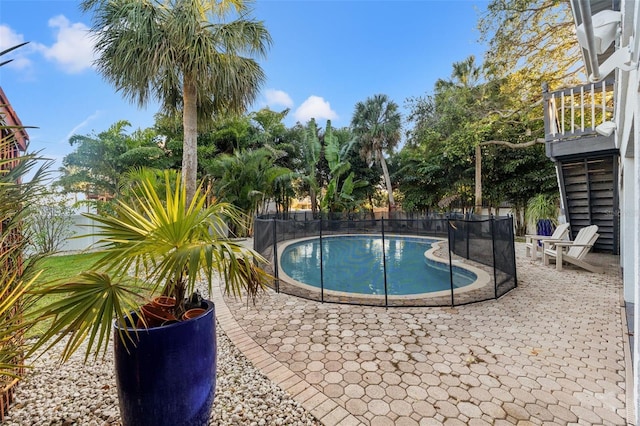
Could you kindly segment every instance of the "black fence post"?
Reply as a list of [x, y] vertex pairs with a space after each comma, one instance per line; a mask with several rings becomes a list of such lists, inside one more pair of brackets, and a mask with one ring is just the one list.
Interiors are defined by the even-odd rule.
[[492, 262], [494, 282], [494, 298], [497, 299], [498, 297], [498, 282], [496, 270], [496, 259], [495, 242], [494, 225], [494, 221], [493, 217], [490, 217], [490, 229], [492, 245]]
[[[453, 262], [457, 255], [493, 268], [494, 292], [494, 300], [517, 286], [517, 276], [514, 237], [514, 216], [500, 217], [491, 214], [486, 218], [472, 218], [468, 215], [458, 215], [459, 219], [454, 219], [455, 214], [437, 221], [447, 227], [450, 291], [449, 305], [453, 307], [457, 306], [457, 296], [455, 292], [458, 276]], [[273, 215], [256, 220], [256, 227], [254, 248], [266, 255], [268, 248], [269, 227], [272, 233], [271, 240], [273, 253], [269, 257], [273, 264], [273, 287], [277, 293], [290, 292], [289, 286], [280, 289], [278, 242], [304, 236], [319, 236], [320, 262], [320, 278], [321, 302], [325, 303], [324, 292], [324, 224], [326, 220], [330, 235], [334, 232], [330, 230], [331, 220], [321, 215], [314, 216], [313, 226], [309, 226], [307, 212], [301, 212], [298, 217], [305, 217], [304, 227], [297, 233], [296, 219], [289, 214], [289, 222], [278, 223], [279, 219]], [[392, 306], [389, 299], [390, 288], [386, 258], [388, 250], [386, 243], [387, 231], [404, 234], [409, 230], [414, 234], [423, 234], [422, 230], [425, 226], [432, 230], [433, 222], [426, 225], [420, 220], [409, 225], [406, 220], [388, 219], [384, 213], [380, 218], [380, 227], [376, 218], [358, 224], [357, 218], [348, 218], [355, 223], [346, 223], [346, 230], [341, 226], [340, 228], [350, 234], [362, 228], [361, 232], [376, 233], [382, 237], [384, 304], [385, 308]], [[465, 294], [461, 299], [461, 305], [477, 302], [475, 294]], [[489, 231], [491, 235], [491, 252], [488, 252], [485, 223], [489, 220]], [[343, 303], [368, 304], [379, 306], [380, 299], [375, 302], [346, 301]], [[481, 299], [485, 301], [486, 293], [479, 292], [478, 296], [485, 296]], [[330, 297], [327, 302], [340, 302]], [[474, 256], [470, 256], [470, 248], [474, 248]], [[436, 230], [438, 234], [442, 235], [443, 230]], [[424, 306], [416, 299], [417, 306]], [[399, 226], [396, 222], [402, 222], [405, 226]], [[466, 236], [468, 241], [459, 241]], [[474, 242], [469, 241], [474, 234]], [[503, 230], [503, 226], [510, 228]], [[491, 258], [486, 257], [491, 254]]]
[[470, 259], [470, 229], [469, 220], [471, 219], [469, 215], [465, 220], [466, 240], [466, 260]]
[[322, 228], [322, 216], [320, 219], [320, 227], [319, 236], [320, 244], [319, 242], [320, 250], [320, 276], [321, 296], [321, 302], [324, 302], [324, 288], [323, 267], [323, 249]]
[[387, 278], [386, 263], [385, 242], [384, 219], [382, 216], [381, 221], [382, 246], [383, 266], [384, 287], [385, 299], [385, 307], [388, 308], [388, 297]]
[[273, 247], [274, 269], [274, 273], [276, 288], [276, 293], [280, 293], [279, 286], [279, 270], [277, 242], [277, 229], [276, 218], [272, 219], [273, 227]]
[[515, 249], [514, 226], [514, 222], [513, 217], [511, 214], [509, 217], [510, 221], [509, 226], [509, 238], [511, 249], [512, 259], [511, 259], [513, 267], [514, 287], [518, 287], [517, 278], [517, 266], [515, 253]]
[[447, 222], [448, 245], [449, 265], [450, 278], [451, 300], [451, 306], [453, 307], [455, 306], [454, 299], [454, 286], [453, 269], [452, 248], [453, 250], [452, 243], [452, 229], [453, 227], [449, 219]]
[[296, 226], [297, 217], [295, 216], [293, 216], [293, 218], [288, 220], [288, 228], [290, 233], [291, 231], [291, 225], [293, 225], [292, 239], [296, 239], [297, 238], [296, 234], [297, 230], [297, 224]]

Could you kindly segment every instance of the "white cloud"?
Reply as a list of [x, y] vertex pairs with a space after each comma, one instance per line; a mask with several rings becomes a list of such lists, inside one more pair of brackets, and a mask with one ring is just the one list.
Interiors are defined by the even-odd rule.
[[56, 37], [56, 41], [51, 47], [41, 46], [40, 48], [46, 58], [59, 64], [64, 71], [71, 73], [78, 73], [86, 69], [91, 67], [94, 59], [94, 44], [89, 32], [89, 28], [83, 23], [71, 23], [64, 15], [59, 15], [49, 20], [49, 26], [57, 30]]
[[312, 95], [303, 102], [296, 110], [294, 114], [295, 119], [303, 123], [307, 122], [310, 118], [315, 118], [316, 120], [327, 119], [331, 120], [339, 118], [336, 112], [332, 110], [329, 102], [318, 96]]
[[269, 106], [275, 106], [279, 105], [283, 106], [290, 109], [293, 105], [293, 101], [289, 95], [285, 92], [280, 90], [270, 89], [266, 89], [264, 94], [266, 103]]
[[[0, 25], [0, 52], [20, 44], [24, 42], [24, 36], [15, 32], [9, 27], [5, 25]], [[12, 61], [7, 66], [17, 69], [22, 70], [27, 68], [31, 65], [31, 61], [25, 56], [25, 47], [22, 47], [15, 50], [2, 56], [1, 61], [12, 59]]]
[[21, 43], [25, 41], [23, 35], [15, 33], [11, 28], [3, 24], [4, 25], [0, 25], [0, 52], [6, 49]]

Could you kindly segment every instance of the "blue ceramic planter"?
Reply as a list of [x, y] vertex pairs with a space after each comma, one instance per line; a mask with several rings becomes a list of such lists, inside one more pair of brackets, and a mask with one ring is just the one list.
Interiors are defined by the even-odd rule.
[[130, 342], [125, 346], [118, 336], [118, 329], [114, 333], [114, 346], [116, 378], [122, 423], [126, 426], [140, 426], [144, 425], [163, 426], [191, 426], [208, 425], [215, 392], [216, 378], [216, 357], [217, 349], [215, 327], [215, 312], [213, 303], [206, 300], [207, 312], [200, 317], [162, 327], [137, 330], [139, 338], [135, 346]]
[[[536, 227], [536, 231], [537, 235], [550, 236], [551, 236], [553, 232], [555, 227], [554, 227], [552, 222], [548, 219], [541, 219], [537, 221]], [[540, 240], [538, 240], [538, 245], [542, 247], [542, 244]]]

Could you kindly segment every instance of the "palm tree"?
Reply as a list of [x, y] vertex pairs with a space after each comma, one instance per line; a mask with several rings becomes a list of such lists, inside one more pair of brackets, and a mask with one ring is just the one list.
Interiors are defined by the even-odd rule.
[[[469, 105], [479, 106], [483, 104], [483, 86], [479, 81], [482, 76], [482, 68], [475, 64], [475, 56], [471, 55], [462, 61], [453, 63], [453, 68], [450, 80], [446, 80], [438, 79], [435, 84], [436, 91], [442, 93], [450, 91], [452, 96], [458, 99], [466, 99]], [[482, 208], [482, 144], [478, 141], [475, 145], [475, 208], [479, 213]], [[467, 108], [465, 111], [466, 115], [474, 114], [477, 108], [473, 110]]]
[[[198, 122], [220, 112], [241, 112], [255, 99], [265, 75], [253, 56], [264, 56], [272, 40], [263, 23], [247, 18], [248, 11], [247, 2], [240, 0], [84, 0], [81, 4], [84, 11], [94, 10], [94, 24], [95, 48], [99, 56], [95, 64], [101, 74], [130, 100], [142, 107], [152, 98], [159, 100], [167, 112], [181, 110], [184, 129], [182, 171], [188, 199], [192, 199], [196, 188], [197, 172], [197, 144]], [[238, 18], [224, 22], [231, 16]]]
[[222, 154], [209, 164], [207, 170], [214, 179], [213, 186], [214, 194], [218, 200], [230, 203], [247, 214], [246, 230], [251, 234], [254, 215], [259, 215], [273, 197], [278, 182], [291, 179], [293, 175], [289, 169], [275, 165], [278, 153], [266, 147], [253, 150], [237, 150], [232, 154]]
[[454, 62], [452, 66], [453, 68], [451, 76], [451, 80], [446, 80], [438, 79], [435, 84], [436, 86], [436, 90], [442, 90], [451, 87], [464, 88], [468, 89], [476, 86], [482, 74], [482, 68], [476, 65], [474, 55], [471, 55], [464, 60], [459, 62]]
[[389, 199], [389, 209], [393, 210], [395, 206], [391, 182], [386, 162], [383, 153], [391, 154], [400, 140], [401, 124], [401, 115], [398, 111], [398, 105], [383, 94], [377, 94], [363, 102], [357, 102], [351, 124], [352, 129], [360, 143], [360, 154], [370, 166], [375, 161], [379, 162], [382, 168]]

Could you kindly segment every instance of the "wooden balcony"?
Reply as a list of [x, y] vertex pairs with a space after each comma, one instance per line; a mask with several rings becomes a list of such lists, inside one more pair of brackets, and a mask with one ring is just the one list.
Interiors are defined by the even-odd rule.
[[543, 91], [546, 153], [549, 158], [555, 160], [565, 157], [582, 157], [587, 153], [597, 153], [602, 154], [616, 150], [613, 133], [607, 137], [597, 132], [596, 128], [613, 120], [614, 106], [614, 80], [605, 80], [600, 82], [559, 90], [553, 92]]
[[614, 132], [607, 136], [603, 135], [602, 123], [612, 124], [614, 109], [614, 80], [605, 81], [551, 92], [543, 92], [546, 152], [547, 156], [555, 162], [564, 213], [567, 220], [571, 225], [572, 239], [582, 227], [594, 224], [598, 225], [600, 236], [595, 245], [596, 250], [618, 254], [619, 248], [618, 151], [615, 145]]

